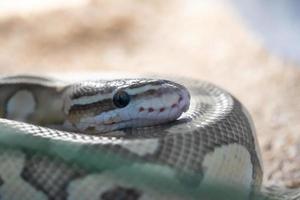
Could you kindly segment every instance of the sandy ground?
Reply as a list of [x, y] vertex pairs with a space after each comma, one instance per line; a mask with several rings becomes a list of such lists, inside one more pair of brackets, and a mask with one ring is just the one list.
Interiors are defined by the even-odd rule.
[[30, 12], [20, 15], [0, 16], [0, 74], [25, 73], [33, 73], [41, 75], [51, 72], [98, 71], [122, 71], [138, 73], [153, 73], [167, 75], [178, 75], [210, 81], [228, 90], [239, 99], [247, 107], [254, 119], [261, 148], [265, 169], [265, 182], [279, 184], [291, 187], [300, 187], [300, 94], [300, 67], [269, 54], [259, 41], [245, 26], [233, 9], [225, 5], [190, 0], [162, 1], [157, 0], [149, 1], [128, 0], [120, 1], [91, 1], [89, 3], [75, 7], [58, 9], [45, 12]]

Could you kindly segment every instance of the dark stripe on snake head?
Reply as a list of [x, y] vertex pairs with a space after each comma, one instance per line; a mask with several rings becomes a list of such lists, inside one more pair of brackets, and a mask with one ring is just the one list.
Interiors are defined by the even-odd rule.
[[100, 199], [103, 200], [123, 199], [134, 200], [138, 200], [140, 198], [141, 194], [141, 192], [133, 188], [127, 188], [119, 186], [116, 186], [116, 187], [107, 191], [102, 194], [101, 195]]
[[75, 104], [71, 106], [69, 110], [69, 114], [74, 114], [82, 112], [90, 111], [100, 113], [113, 110], [117, 108], [113, 103], [112, 99], [104, 99], [102, 100], [87, 104]]

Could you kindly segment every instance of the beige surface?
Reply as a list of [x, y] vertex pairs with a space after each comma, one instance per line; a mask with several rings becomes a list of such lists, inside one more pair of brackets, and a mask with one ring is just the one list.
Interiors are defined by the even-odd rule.
[[1, 74], [22, 73], [31, 73], [44, 74], [49, 72], [82, 71], [106, 71], [110, 70], [131, 72], [168, 74], [184, 76], [207, 80], [223, 87], [236, 96], [249, 110], [253, 116], [262, 150], [265, 169], [265, 180], [282, 184], [292, 187], [300, 187], [300, 95], [300, 66], [294, 66], [268, 53], [259, 42], [246, 28], [235, 13], [228, 7], [212, 3], [199, 3], [202, 1], [140, 1], [136, 0], [114, 1], [94, 1], [84, 6], [18, 16], [2, 17], [0, 21], [0, 70]]

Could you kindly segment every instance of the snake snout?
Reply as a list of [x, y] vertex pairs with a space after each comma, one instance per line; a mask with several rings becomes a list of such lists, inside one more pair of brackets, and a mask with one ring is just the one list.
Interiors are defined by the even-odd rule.
[[188, 111], [188, 110], [190, 106], [190, 102], [191, 96], [189, 92], [186, 88], [182, 88], [180, 91], [180, 95], [179, 93], [180, 98], [178, 99], [180, 99], [179, 104], [182, 104], [182, 112], [184, 112]]
[[146, 98], [147, 100], [139, 104], [136, 108], [136, 121], [139, 121], [139, 125], [152, 126], [171, 122], [177, 119], [185, 112], [189, 109], [190, 105], [190, 99], [191, 97], [189, 91], [183, 86], [176, 83], [169, 81], [167, 81], [162, 83], [161, 87], [155, 93], [150, 95]]

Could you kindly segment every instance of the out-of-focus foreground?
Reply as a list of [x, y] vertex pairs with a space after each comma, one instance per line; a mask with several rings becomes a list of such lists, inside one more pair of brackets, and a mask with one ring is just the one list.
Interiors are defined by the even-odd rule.
[[193, 0], [187, 1], [178, 0], [174, 1], [140, 1], [136, 0], [114, 1], [105, 1], [89, 0], [71, 7], [57, 8], [44, 11], [26, 12], [21, 14], [15, 13], [0, 14], [0, 74], [25, 73], [32, 73], [41, 75], [50, 72], [106, 71], [111, 70], [150, 74], [177, 75], [206, 80], [214, 83], [228, 90], [234, 95], [248, 108], [254, 119], [261, 148], [265, 167], [265, 181], [292, 187], [300, 187], [300, 70], [296, 66], [270, 54], [250, 32], [232, 8], [225, 4]]

